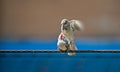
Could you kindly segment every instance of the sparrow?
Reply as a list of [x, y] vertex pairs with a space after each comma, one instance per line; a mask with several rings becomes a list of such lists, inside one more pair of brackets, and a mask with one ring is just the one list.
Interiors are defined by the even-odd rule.
[[59, 36], [58, 35], [58, 40], [57, 44], [58, 48], [61, 53], [67, 52], [69, 56], [71, 56], [75, 55], [75, 52], [70, 52], [70, 50], [77, 50], [77, 48], [74, 42], [74, 35], [75, 31], [79, 31], [83, 29], [83, 27], [80, 21], [78, 20], [74, 20], [62, 19], [61, 24], [61, 32]]

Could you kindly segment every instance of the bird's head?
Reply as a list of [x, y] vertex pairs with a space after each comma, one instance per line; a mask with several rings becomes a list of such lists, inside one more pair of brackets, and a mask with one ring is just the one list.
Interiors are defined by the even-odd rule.
[[63, 19], [61, 22], [61, 30], [70, 30], [70, 21], [66, 19]]

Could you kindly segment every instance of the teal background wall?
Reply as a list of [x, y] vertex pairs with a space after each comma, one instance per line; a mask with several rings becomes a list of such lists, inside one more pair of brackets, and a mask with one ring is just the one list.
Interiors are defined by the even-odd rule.
[[[0, 72], [120, 72], [120, 66], [119, 68], [120, 62], [120, 53], [78, 53], [74, 56], [68, 56], [67, 54], [53, 53], [0, 53]], [[26, 41], [6, 41], [5, 40], [0, 42], [0, 49], [15, 50], [38, 50], [55, 50], [57, 49], [56, 44], [57, 41]], [[98, 41], [93, 41], [93, 38], [92, 40], [88, 40], [76, 41], [77, 46], [79, 50], [91, 50], [95, 49], [96, 50], [103, 50], [105, 49], [116, 50], [120, 49], [120, 41], [117, 40], [113, 41], [106, 41], [102, 40]]]

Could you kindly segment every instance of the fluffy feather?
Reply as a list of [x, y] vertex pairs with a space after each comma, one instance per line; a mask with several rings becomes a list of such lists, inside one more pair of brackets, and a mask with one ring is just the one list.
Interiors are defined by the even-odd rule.
[[79, 31], [83, 30], [83, 26], [81, 22], [78, 20], [71, 20], [71, 25], [74, 29], [75, 30]]

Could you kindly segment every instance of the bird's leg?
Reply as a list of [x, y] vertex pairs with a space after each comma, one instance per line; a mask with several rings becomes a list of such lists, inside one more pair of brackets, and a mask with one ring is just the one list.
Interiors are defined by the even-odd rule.
[[[75, 47], [74, 41], [71, 41], [70, 44], [70, 50], [77, 50], [76, 45]], [[75, 54], [75, 52], [68, 52], [68, 56], [69, 55], [71, 56]]]

